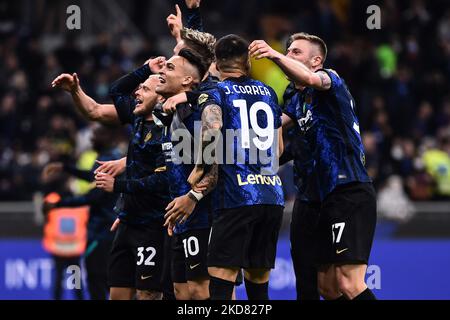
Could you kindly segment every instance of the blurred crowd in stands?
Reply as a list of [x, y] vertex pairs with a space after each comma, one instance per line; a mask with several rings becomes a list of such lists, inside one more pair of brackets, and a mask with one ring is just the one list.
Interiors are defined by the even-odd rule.
[[[263, 38], [281, 51], [285, 50], [285, 41], [290, 33], [301, 31], [317, 34], [327, 42], [330, 51], [326, 66], [336, 70], [346, 81], [355, 99], [365, 148], [367, 166], [381, 197], [393, 202], [403, 198], [416, 201], [450, 199], [450, 6], [447, 0], [426, 1], [422, 0], [401, 1], [387, 0], [378, 2], [381, 9], [381, 30], [368, 30], [366, 8], [377, 1], [326, 0], [312, 1], [270, 0], [223, 1], [203, 0], [201, 9], [206, 30], [218, 36], [230, 33], [240, 33], [250, 40]], [[88, 138], [92, 127], [78, 115], [68, 94], [50, 89], [51, 80], [63, 72], [77, 72], [84, 90], [99, 102], [109, 102], [108, 89], [111, 82], [146, 61], [149, 57], [161, 54], [168, 56], [174, 43], [165, 24], [165, 18], [174, 11], [173, 4], [177, 1], [105, 1], [116, 7], [131, 25], [118, 26], [106, 18], [104, 27], [96, 31], [96, 25], [88, 24], [86, 30], [70, 31], [65, 28], [66, 6], [78, 2], [83, 12], [86, 1], [19, 1], [3, 1], [0, 7], [0, 201], [31, 200], [33, 192], [41, 188], [40, 174], [42, 167], [50, 161], [60, 160], [75, 163], [85, 151], [90, 149]], [[253, 75], [273, 86], [281, 97], [287, 81], [270, 61], [259, 61], [254, 63]], [[93, 13], [96, 6], [107, 5], [104, 1], [88, 1]], [[126, 132], [116, 140], [123, 144], [126, 140]]]

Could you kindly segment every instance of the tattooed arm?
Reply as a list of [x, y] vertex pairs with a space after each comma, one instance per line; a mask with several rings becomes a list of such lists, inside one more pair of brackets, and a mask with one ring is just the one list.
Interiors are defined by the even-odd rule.
[[[201, 153], [193, 170], [188, 179], [193, 189], [185, 195], [174, 199], [166, 208], [165, 221], [165, 225], [168, 229], [169, 235], [171, 235], [174, 226], [176, 222], [184, 223], [192, 213], [198, 201], [211, 192], [217, 184], [218, 176], [218, 165], [216, 159], [215, 150], [221, 132], [222, 124], [222, 113], [221, 109], [218, 105], [212, 104], [205, 107], [202, 114], [202, 130]], [[212, 149], [210, 157], [203, 158], [204, 151], [207, 147]], [[211, 143], [212, 138], [215, 140]]]
[[[252, 42], [249, 48], [249, 52], [251, 56], [257, 59], [268, 58], [277, 64], [289, 78], [292, 81], [297, 85], [305, 87], [311, 87], [320, 90], [327, 90], [331, 88], [331, 81], [330, 77], [326, 72], [322, 71], [313, 72], [304, 64], [298, 61], [284, 55], [271, 48], [264, 40], [257, 40]], [[319, 56], [316, 56], [315, 59], [323, 59]]]
[[218, 180], [218, 168], [219, 168], [218, 164], [214, 163], [204, 175], [198, 183], [193, 186], [193, 191], [195, 192], [202, 193], [204, 197], [216, 188]]
[[[188, 179], [188, 182], [194, 187], [202, 178], [205, 173], [206, 167], [217, 163], [216, 158], [215, 151], [221, 132], [222, 124], [222, 112], [221, 107], [215, 104], [212, 104], [205, 107], [202, 114], [202, 135], [201, 148], [199, 148], [200, 155], [197, 158], [197, 163], [194, 169]], [[211, 155], [205, 155], [204, 152], [207, 146], [211, 151]], [[211, 176], [203, 182], [207, 181], [211, 182]], [[213, 170], [209, 170], [210, 175], [214, 174]]]

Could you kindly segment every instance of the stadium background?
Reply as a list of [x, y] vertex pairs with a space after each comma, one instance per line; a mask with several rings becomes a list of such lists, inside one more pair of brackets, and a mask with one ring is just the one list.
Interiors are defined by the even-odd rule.
[[[450, 299], [450, 4], [448, 0], [425, 1], [370, 1], [332, 0], [309, 1], [269, 0], [223, 1], [203, 0], [201, 8], [205, 29], [218, 37], [230, 33], [238, 33], [250, 39], [264, 39], [282, 52], [288, 34], [302, 30], [321, 36], [329, 46], [328, 66], [336, 70], [346, 81], [356, 101], [366, 152], [367, 165], [378, 192], [379, 221], [367, 280], [380, 299]], [[174, 11], [175, 1], [163, 0], [91, 1], [1, 0], [0, 8], [0, 299], [50, 299], [52, 283], [52, 261], [41, 247], [42, 221], [39, 205], [45, 187], [40, 180], [40, 172], [45, 164], [53, 160], [77, 161], [80, 167], [89, 167], [94, 156], [88, 144], [91, 126], [76, 113], [68, 95], [50, 88], [51, 80], [61, 72], [77, 72], [87, 93], [100, 102], [108, 102], [108, 85], [115, 79], [157, 54], [169, 55], [175, 43], [168, 31], [165, 18]], [[288, 228], [294, 194], [291, 168], [289, 164], [282, 169], [288, 202], [280, 242], [276, 269], [272, 274], [271, 297], [278, 299], [291, 299], [295, 297], [294, 278], [289, 253]], [[281, 97], [287, 82], [277, 68], [268, 61], [260, 61], [253, 64], [253, 75], [274, 87]], [[72, 4], [80, 5], [82, 17], [81, 31], [69, 31], [66, 26], [66, 8]], [[365, 24], [369, 16], [365, 11], [370, 4], [378, 4], [381, 9], [381, 30], [369, 30]], [[76, 193], [84, 192], [90, 187], [74, 180], [67, 180], [64, 186]], [[126, 146], [126, 131], [117, 140], [121, 146]]]

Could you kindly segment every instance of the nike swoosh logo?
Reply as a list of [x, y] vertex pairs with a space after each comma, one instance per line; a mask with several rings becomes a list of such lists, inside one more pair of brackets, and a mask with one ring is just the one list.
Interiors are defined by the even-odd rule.
[[148, 276], [141, 276], [141, 280], [145, 280], [148, 279], [152, 277], [152, 275]]
[[341, 250], [336, 250], [336, 254], [340, 254], [344, 252], [350, 248], [346, 248]]
[[199, 263], [197, 264], [192, 266], [191, 264], [190, 267], [191, 270], [199, 266], [201, 263]]

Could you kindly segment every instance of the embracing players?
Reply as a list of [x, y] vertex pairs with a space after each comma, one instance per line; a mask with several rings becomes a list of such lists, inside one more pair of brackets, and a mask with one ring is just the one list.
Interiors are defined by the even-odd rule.
[[262, 40], [254, 41], [249, 47], [251, 55], [258, 59], [267, 58], [275, 62], [296, 85], [297, 90], [302, 92], [301, 97], [295, 109], [288, 113], [288, 117], [284, 116], [283, 122], [287, 125], [298, 125], [312, 153], [315, 165], [314, 169], [318, 177], [319, 192], [321, 203], [318, 231], [319, 241], [319, 264], [318, 285], [322, 296], [327, 299], [359, 299], [364, 300], [375, 299], [375, 295], [367, 287], [364, 280], [376, 225], [376, 199], [374, 189], [365, 168], [365, 157], [360, 135], [359, 123], [355, 113], [355, 102], [342, 78], [333, 70], [323, 68], [327, 52], [326, 44], [318, 37], [304, 33], [299, 33], [291, 36], [286, 57], [275, 51]]
[[[242, 267], [245, 271], [245, 282], [248, 298], [252, 300], [267, 300], [270, 269], [274, 267], [279, 229], [281, 225], [284, 203], [281, 180], [276, 174], [278, 162], [283, 146], [281, 132], [281, 110], [277, 103], [277, 98], [273, 89], [249, 77], [250, 65], [247, 42], [239, 36], [231, 35], [219, 39], [215, 47], [216, 63], [222, 81], [218, 84], [216, 89], [200, 95], [198, 99], [202, 110], [203, 141], [210, 142], [213, 138], [218, 147], [211, 154], [203, 153], [203, 163], [197, 165], [189, 181], [192, 185], [196, 186], [206, 163], [211, 163], [211, 158], [219, 163], [218, 180], [214, 195], [214, 216], [208, 251], [208, 269], [210, 276], [209, 292], [211, 300], [230, 300], [238, 273]], [[169, 221], [178, 218], [177, 213], [166, 217]], [[205, 152], [211, 149], [207, 143], [202, 145]], [[220, 143], [216, 143], [221, 136], [224, 140]]]

